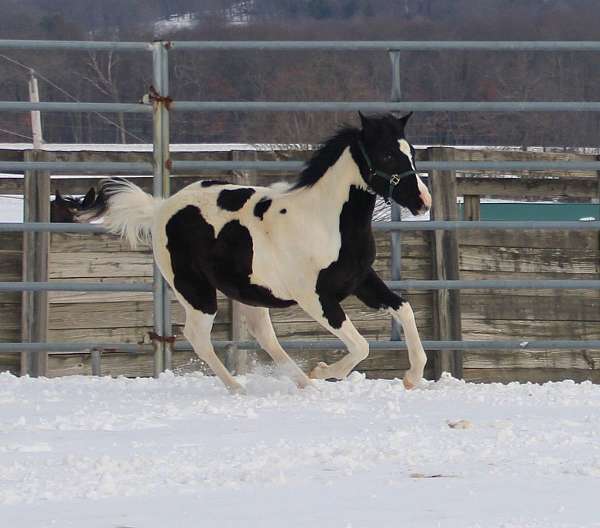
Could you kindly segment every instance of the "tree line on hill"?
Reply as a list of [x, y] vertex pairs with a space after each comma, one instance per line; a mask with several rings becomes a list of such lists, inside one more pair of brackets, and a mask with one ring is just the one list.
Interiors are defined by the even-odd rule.
[[[595, 0], [343, 0], [206, 0], [201, 3], [189, 0], [0, 0], [5, 15], [0, 20], [1, 38], [38, 39], [150, 41], [157, 37], [176, 40], [600, 40], [600, 11]], [[171, 95], [175, 100], [386, 101], [390, 98], [391, 64], [387, 52], [284, 51], [174, 51], [169, 54]], [[600, 101], [600, 52], [565, 52], [423, 51], [401, 53], [402, 98], [407, 101]], [[152, 80], [150, 55], [146, 53], [28, 51], [0, 50], [0, 86], [4, 100], [28, 100], [27, 81], [30, 67], [38, 73], [42, 100], [137, 102], [146, 91]], [[419, 113], [411, 123], [410, 136], [415, 143], [574, 146], [597, 146], [600, 129], [600, 116], [596, 113], [435, 113]], [[292, 143], [317, 142], [343, 122], [355, 122], [355, 115], [342, 113], [219, 113], [173, 113], [172, 134], [173, 142], [247, 142]], [[45, 141], [52, 142], [150, 142], [153, 132], [150, 115], [49, 114], [43, 116]], [[28, 114], [2, 113], [0, 117], [0, 142], [18, 141], [31, 134]], [[177, 16], [188, 15], [186, 24], [177, 24]], [[155, 24], [171, 18], [171, 24]]]

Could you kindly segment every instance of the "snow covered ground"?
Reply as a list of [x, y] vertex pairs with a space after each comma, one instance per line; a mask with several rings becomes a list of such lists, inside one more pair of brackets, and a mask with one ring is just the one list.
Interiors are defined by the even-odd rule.
[[115, 528], [214, 527], [501, 527], [510, 528], [600, 527], [600, 386], [567, 382], [538, 385], [471, 385], [449, 378], [407, 393], [400, 381], [366, 380], [358, 373], [339, 383], [319, 382], [314, 389], [298, 391], [285, 379], [264, 371], [242, 378], [249, 395], [230, 397], [216, 380], [196, 372], [178, 377], [168, 373], [157, 379], [74, 377], [35, 380], [0, 373], [0, 526], [10, 528], [56, 527]]

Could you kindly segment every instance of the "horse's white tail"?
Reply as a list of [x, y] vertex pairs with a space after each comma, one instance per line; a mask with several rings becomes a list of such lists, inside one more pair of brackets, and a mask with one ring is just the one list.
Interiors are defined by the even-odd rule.
[[94, 219], [103, 218], [103, 224], [109, 232], [125, 237], [128, 241], [131, 247], [135, 249], [139, 243], [146, 244], [151, 243], [151, 232], [154, 216], [163, 199], [155, 197], [145, 192], [138, 186], [127, 180], [119, 178], [113, 178], [102, 181], [96, 201], [93, 206], [77, 214], [77, 220], [82, 221], [90, 221]]

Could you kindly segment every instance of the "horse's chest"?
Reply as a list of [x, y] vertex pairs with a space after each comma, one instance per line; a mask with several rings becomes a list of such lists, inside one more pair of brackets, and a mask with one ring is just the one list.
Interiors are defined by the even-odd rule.
[[370, 229], [368, 233], [355, 233], [350, 236], [342, 236], [340, 249], [337, 259], [319, 272], [317, 281], [316, 290], [319, 295], [327, 294], [341, 300], [355, 291], [374, 262], [375, 256], [375, 243]]

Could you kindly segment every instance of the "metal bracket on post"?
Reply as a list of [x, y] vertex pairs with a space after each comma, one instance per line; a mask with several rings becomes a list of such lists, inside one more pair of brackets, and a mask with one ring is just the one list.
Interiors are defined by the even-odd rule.
[[[153, 192], [154, 196], [166, 198], [170, 193], [170, 170], [171, 166], [169, 148], [170, 137], [169, 128], [169, 110], [172, 100], [169, 96], [168, 50], [171, 46], [170, 42], [156, 41], [152, 44], [153, 60], [153, 83], [144, 101], [153, 104], [153, 155], [154, 171]], [[169, 336], [172, 332], [170, 316], [170, 295], [168, 286], [155, 263], [154, 265], [154, 286], [153, 290], [154, 306], [154, 335], [159, 336]], [[166, 341], [153, 339], [153, 343], [155, 350], [155, 377], [166, 369], [172, 369], [172, 347], [166, 346]]]
[[[392, 231], [391, 236], [391, 280], [401, 280], [401, 234], [397, 231]], [[390, 99], [393, 103], [401, 100], [400, 67], [400, 51], [389, 50], [389, 52], [392, 68], [392, 85]], [[394, 318], [392, 318], [391, 329], [391, 341], [401, 340], [401, 331], [400, 326]], [[391, 200], [391, 221], [402, 221], [400, 206]]]

